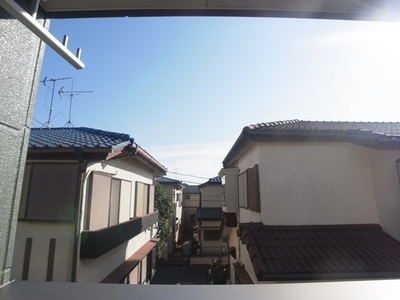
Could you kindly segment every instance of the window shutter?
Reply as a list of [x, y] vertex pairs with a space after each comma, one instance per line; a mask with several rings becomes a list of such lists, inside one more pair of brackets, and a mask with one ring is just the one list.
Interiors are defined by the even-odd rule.
[[78, 164], [57, 163], [53, 164], [33, 164], [32, 169], [26, 213], [27, 220], [46, 220], [69, 221], [73, 221], [75, 217], [79, 171]]
[[150, 185], [149, 188], [149, 208], [148, 213], [150, 213], [154, 211], [154, 185]]
[[253, 168], [246, 170], [247, 178], [247, 192], [248, 208], [253, 211], [260, 212], [260, 207], [259, 186], [258, 165], [256, 165]]
[[[121, 180], [121, 189], [119, 216], [119, 223], [126, 221], [128, 221], [131, 216], [132, 205], [131, 196], [132, 185], [131, 181]], [[132, 215], [133, 217], [133, 212]]]
[[238, 175], [238, 183], [239, 201], [239, 206], [242, 207], [246, 208], [248, 207], [247, 192], [247, 187], [246, 172], [243, 173]]
[[112, 179], [111, 182], [111, 187], [109, 215], [109, 220], [108, 224], [109, 226], [113, 225], [118, 224], [119, 220], [119, 213], [120, 199], [120, 195], [121, 181], [117, 179]]
[[136, 203], [135, 208], [135, 216], [139, 217], [143, 215], [144, 193], [144, 184], [139, 182], [136, 182], [136, 195], [135, 199]]
[[109, 176], [98, 173], [93, 173], [92, 179], [91, 200], [90, 207], [89, 226], [89, 230], [97, 230], [103, 228], [108, 227], [109, 217], [109, 212], [111, 185], [111, 177]]

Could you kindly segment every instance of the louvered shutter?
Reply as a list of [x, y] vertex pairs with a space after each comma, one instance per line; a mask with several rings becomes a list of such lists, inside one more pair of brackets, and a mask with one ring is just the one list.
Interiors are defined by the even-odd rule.
[[256, 165], [253, 168], [246, 170], [247, 178], [247, 192], [248, 208], [253, 211], [260, 212], [260, 207], [259, 186], [258, 165]]
[[76, 212], [79, 166], [78, 164], [58, 163], [33, 164], [31, 174], [26, 212], [26, 219], [31, 220], [68, 221], [73, 221], [75, 217]]
[[111, 177], [109, 176], [98, 173], [92, 173], [92, 183], [89, 212], [90, 210], [89, 221], [89, 230], [96, 230], [108, 227], [109, 217], [110, 196], [111, 188]]

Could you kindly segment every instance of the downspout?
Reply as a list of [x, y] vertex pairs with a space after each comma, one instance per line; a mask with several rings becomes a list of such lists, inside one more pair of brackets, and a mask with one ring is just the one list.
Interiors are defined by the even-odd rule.
[[[79, 236], [80, 238], [79, 230], [79, 226], [82, 213], [81, 210], [82, 198], [83, 186], [84, 182], [85, 174], [84, 172], [80, 172], [79, 185], [79, 194], [78, 203], [77, 208], [78, 206], [78, 211], [75, 223], [75, 232], [74, 237], [73, 250], [72, 267], [71, 282], [76, 282], [77, 272], [77, 266], [79, 243]], [[82, 166], [82, 163], [80, 163], [80, 170]]]
[[82, 224], [82, 218], [84, 215], [84, 209], [83, 204], [84, 194], [86, 190], [85, 186], [87, 179], [91, 172], [91, 171], [87, 172], [87, 164], [88, 162], [83, 159], [83, 149], [77, 149], [75, 151], [79, 161], [79, 169], [80, 173], [79, 182], [79, 191], [77, 207], [78, 209], [75, 224], [75, 228], [73, 248], [72, 268], [71, 275], [71, 282], [76, 282], [77, 280], [79, 254], [80, 240]]

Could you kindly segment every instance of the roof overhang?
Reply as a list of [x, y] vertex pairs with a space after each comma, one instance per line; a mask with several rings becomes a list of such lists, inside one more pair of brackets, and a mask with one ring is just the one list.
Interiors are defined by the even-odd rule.
[[228, 168], [234, 166], [238, 159], [256, 143], [261, 142], [266, 142], [270, 143], [279, 142], [347, 142], [374, 149], [381, 150], [400, 150], [400, 137], [392, 137], [384, 135], [375, 134], [368, 132], [355, 131], [341, 132], [326, 132], [322, 131], [308, 132], [265, 132], [249, 131], [243, 130], [228, 153], [223, 161], [224, 168]]
[[162, 0], [138, 0], [134, 1], [128, 0], [67, 0], [41, 0], [40, 4], [46, 16], [52, 18], [100, 17], [121, 16], [237, 16], [270, 17], [307, 18], [330, 19], [396, 21], [400, 11], [399, 1], [394, 0], [228, 0], [172, 0], [168, 1]]

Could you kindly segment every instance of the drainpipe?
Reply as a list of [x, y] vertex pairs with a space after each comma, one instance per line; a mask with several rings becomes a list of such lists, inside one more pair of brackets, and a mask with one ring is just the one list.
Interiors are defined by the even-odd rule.
[[74, 150], [79, 162], [79, 187], [77, 209], [77, 213], [75, 223], [74, 239], [73, 248], [72, 268], [71, 275], [71, 282], [76, 282], [77, 278], [78, 266], [79, 255], [80, 237], [82, 217], [84, 216], [83, 205], [84, 193], [84, 189], [85, 183], [87, 178], [90, 173], [90, 170], [87, 174], [87, 161], [84, 160], [84, 155], [83, 150], [79, 148], [79, 149]]

